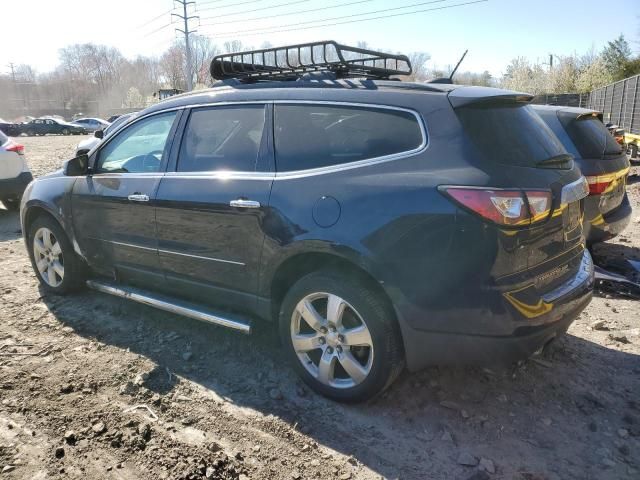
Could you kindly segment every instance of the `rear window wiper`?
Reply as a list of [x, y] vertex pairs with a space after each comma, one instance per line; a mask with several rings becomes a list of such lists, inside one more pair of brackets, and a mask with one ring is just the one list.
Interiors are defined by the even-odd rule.
[[560, 168], [564, 167], [569, 168], [571, 164], [572, 156], [568, 154], [559, 154], [538, 162], [537, 161], [536, 166], [544, 168]]

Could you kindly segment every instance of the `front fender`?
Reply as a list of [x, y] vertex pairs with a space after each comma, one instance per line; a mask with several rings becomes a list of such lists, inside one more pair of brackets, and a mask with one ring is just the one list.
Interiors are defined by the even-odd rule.
[[24, 240], [27, 241], [29, 223], [33, 220], [33, 214], [36, 209], [43, 211], [52, 216], [62, 227], [68, 236], [77, 253], [82, 255], [77, 244], [73, 227], [72, 214], [70, 198], [76, 178], [59, 175], [54, 175], [33, 180], [24, 192], [22, 200], [20, 217]]

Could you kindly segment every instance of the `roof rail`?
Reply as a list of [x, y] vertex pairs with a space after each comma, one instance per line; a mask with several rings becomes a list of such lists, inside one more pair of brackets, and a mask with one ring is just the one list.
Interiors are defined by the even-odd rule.
[[357, 78], [388, 79], [393, 75], [409, 75], [413, 72], [410, 61], [406, 55], [398, 55], [342, 45], [334, 41], [320, 41], [309, 43], [218, 55], [213, 58], [210, 68], [210, 73], [215, 80], [222, 80], [234, 78], [244, 82], [251, 82], [261, 80], [295, 80], [309, 72], [333, 72], [336, 78]]

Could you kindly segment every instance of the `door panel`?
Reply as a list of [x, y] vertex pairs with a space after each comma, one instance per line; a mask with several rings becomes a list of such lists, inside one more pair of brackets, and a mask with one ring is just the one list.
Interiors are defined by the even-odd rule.
[[164, 280], [158, 257], [155, 218], [155, 197], [171, 148], [176, 122], [177, 112], [169, 112], [142, 119], [127, 127], [105, 143], [95, 155], [95, 174], [80, 179], [75, 183], [72, 198], [73, 220], [79, 244], [92, 267], [104, 273], [115, 276], [124, 281], [162, 284]]
[[[214, 175], [206, 176], [167, 174], [161, 181], [157, 197], [157, 213], [158, 245], [161, 262], [167, 276], [182, 288], [191, 289], [200, 284], [217, 289], [227, 289], [250, 294], [255, 293], [263, 238], [262, 226], [271, 188], [272, 180], [268, 174], [263, 178], [226, 178]], [[230, 202], [239, 198], [246, 198], [260, 203], [260, 208], [240, 208], [230, 206]]]
[[[161, 179], [156, 200], [157, 206], [156, 214], [159, 256], [169, 285], [183, 295], [212, 303], [237, 306], [239, 302], [252, 301], [256, 292], [261, 252], [264, 236], [262, 227], [269, 200], [273, 176], [271, 172], [255, 173], [256, 169], [272, 164], [272, 146], [267, 133], [270, 125], [268, 109], [264, 104], [199, 108], [192, 111], [186, 124], [177, 161], [176, 172], [169, 172]], [[238, 206], [232, 206], [238, 200], [245, 200]]]
[[[141, 175], [125, 174], [92, 175], [79, 179], [74, 186], [72, 203], [74, 223], [80, 245], [90, 264], [101, 271], [111, 273], [122, 270], [126, 278], [128, 272], [137, 277], [136, 269], [156, 274], [160, 272], [155, 234], [155, 220], [153, 199], [161, 178], [160, 174]], [[129, 200], [129, 196], [134, 194], [149, 195], [149, 202], [137, 202]]]

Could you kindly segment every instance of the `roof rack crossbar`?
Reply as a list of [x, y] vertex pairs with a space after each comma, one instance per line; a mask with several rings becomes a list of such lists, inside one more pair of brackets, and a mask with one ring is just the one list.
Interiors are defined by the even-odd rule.
[[411, 75], [412, 68], [408, 57], [338, 44], [334, 41], [323, 41], [242, 52], [238, 52], [219, 55], [213, 58], [210, 69], [213, 78], [219, 80], [234, 78], [246, 82], [261, 80], [294, 80], [309, 72], [331, 71], [338, 78], [348, 78], [361, 77], [373, 79], [388, 79], [394, 75]]

